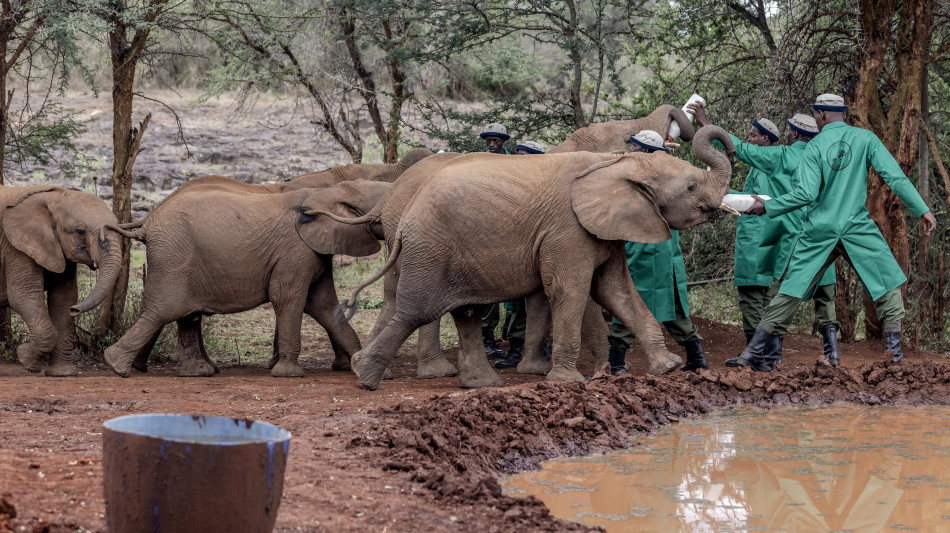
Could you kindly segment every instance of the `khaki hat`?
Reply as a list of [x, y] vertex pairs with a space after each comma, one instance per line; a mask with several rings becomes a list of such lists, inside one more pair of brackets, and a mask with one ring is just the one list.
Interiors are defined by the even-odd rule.
[[815, 120], [813, 117], [803, 114], [796, 114], [786, 120], [789, 127], [801, 134], [810, 137], [819, 134], [819, 129]]
[[543, 154], [545, 153], [542, 145], [538, 142], [528, 140], [530, 141], [523, 141], [516, 146], [516, 150], [523, 150], [532, 154]]
[[507, 141], [510, 137], [507, 133], [507, 128], [503, 124], [499, 123], [489, 123], [485, 129], [479, 136], [482, 138], [491, 137], [497, 137]]
[[779, 131], [775, 124], [771, 121], [765, 118], [761, 118], [753, 121], [752, 124], [761, 132], [774, 142], [779, 141]]
[[652, 152], [655, 151], [665, 151], [664, 142], [659, 133], [651, 130], [643, 130], [638, 133], [630, 136], [629, 141], [643, 147]]
[[848, 109], [848, 105], [846, 105], [844, 99], [840, 96], [834, 94], [826, 93], [818, 96], [815, 103], [811, 105], [812, 110], [833, 111], [844, 111]]

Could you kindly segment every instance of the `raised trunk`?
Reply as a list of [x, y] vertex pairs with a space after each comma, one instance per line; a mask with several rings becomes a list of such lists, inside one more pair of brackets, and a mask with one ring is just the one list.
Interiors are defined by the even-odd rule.
[[99, 272], [95, 286], [83, 300], [70, 308], [70, 313], [76, 315], [91, 310], [107, 299], [116, 284], [117, 279], [123, 270], [122, 245], [124, 240], [116, 234], [112, 233], [107, 238], [109, 243], [108, 247], [109, 252], [98, 259]]
[[[669, 112], [669, 118], [679, 126], [680, 132], [678, 137], [687, 142], [692, 141], [695, 135], [695, 129], [691, 121], [682, 110], [683, 109], [675, 108]], [[657, 132], [662, 135], [663, 132]]]
[[693, 148], [694, 156], [710, 167], [710, 174], [724, 189], [728, 189], [732, 169], [731, 164], [727, 155], [715, 148], [711, 143], [713, 139], [720, 141], [726, 148], [726, 153], [731, 154], [735, 152], [735, 148], [728, 134], [723, 129], [716, 126], [705, 126], [697, 132], [693, 141]]

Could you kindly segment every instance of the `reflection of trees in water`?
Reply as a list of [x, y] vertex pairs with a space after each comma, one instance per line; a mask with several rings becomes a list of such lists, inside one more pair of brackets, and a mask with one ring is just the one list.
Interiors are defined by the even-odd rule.
[[[890, 409], [835, 407], [822, 409], [732, 413], [709, 420], [685, 422], [623, 454], [604, 459], [586, 460], [579, 472], [577, 462], [561, 463], [558, 469], [575, 471], [558, 475], [557, 485], [566, 482], [593, 492], [568, 492], [558, 495], [540, 495], [556, 515], [568, 517], [581, 512], [588, 516], [601, 516], [596, 524], [623, 530], [704, 530], [717, 527], [781, 527], [790, 531], [840, 530], [875, 531], [898, 525], [930, 528], [943, 526], [940, 500], [950, 496], [950, 482], [942, 478], [939, 453], [923, 457], [921, 447], [936, 452], [949, 449], [948, 410]], [[632, 519], [624, 524], [609, 521], [622, 515]]]

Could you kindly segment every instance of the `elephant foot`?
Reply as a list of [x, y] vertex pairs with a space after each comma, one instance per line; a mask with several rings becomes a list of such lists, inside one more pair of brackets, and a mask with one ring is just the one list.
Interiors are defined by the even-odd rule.
[[503, 380], [491, 369], [483, 374], [473, 374], [469, 375], [461, 374], [459, 377], [459, 384], [461, 388], [467, 389], [489, 387], [497, 387], [503, 385]]
[[130, 374], [131, 364], [130, 357], [122, 357], [118, 352], [114, 345], [107, 348], [104, 352], [104, 359], [106, 363], [114, 372], [122, 377], [127, 378]]
[[214, 375], [215, 371], [214, 367], [202, 358], [203, 359], [179, 359], [178, 363], [176, 366], [176, 375], [180, 377], [209, 377]]
[[517, 367], [517, 372], [524, 374], [546, 375], [551, 371], [553, 366], [551, 362], [538, 357], [529, 359], [524, 357]]
[[460, 373], [453, 364], [440, 355], [440, 356], [430, 361], [422, 362], [421, 360], [417, 365], [417, 378], [422, 379], [428, 379], [440, 377], [451, 377], [456, 376]]
[[17, 351], [17, 357], [19, 361], [29, 372], [36, 373], [42, 371], [46, 363], [38, 355], [34, 353], [30, 346], [30, 343], [25, 343], [18, 346]]
[[547, 374], [546, 381], [584, 381], [585, 379], [583, 375], [574, 368], [562, 368], [552, 368]]
[[359, 352], [351, 358], [351, 366], [361, 385], [368, 390], [378, 390], [379, 382], [389, 370], [386, 366], [371, 361], [369, 357], [361, 356], [362, 352]]
[[62, 363], [55, 365], [47, 366], [45, 373], [46, 376], [55, 377], [73, 377], [78, 376], [78, 370], [72, 363]]
[[331, 364], [331, 370], [336, 371], [347, 371], [351, 370], [350, 358], [344, 355], [337, 354]]
[[149, 353], [139, 354], [131, 364], [132, 368], [143, 373], [147, 373], [148, 369], [148, 365]]
[[665, 351], [654, 354], [650, 357], [648, 371], [649, 374], [658, 375], [665, 374], [673, 370], [681, 365], [682, 359], [677, 355], [669, 351]]
[[280, 359], [278, 354], [275, 353], [270, 359], [266, 366], [267, 369], [273, 369]]
[[384, 371], [381, 379], [384, 380], [393, 380], [394, 376], [390, 368], [387, 367]]
[[287, 378], [298, 377], [304, 377], [305, 373], [302, 367], [295, 361], [285, 358], [281, 358], [271, 371], [271, 375], [275, 377], [283, 377]]

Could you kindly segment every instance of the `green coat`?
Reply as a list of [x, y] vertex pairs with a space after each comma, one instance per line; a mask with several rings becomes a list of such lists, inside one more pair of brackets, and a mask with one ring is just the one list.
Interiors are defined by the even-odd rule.
[[924, 215], [929, 208], [882, 143], [872, 132], [839, 122], [826, 125], [816, 137], [808, 143], [794, 178], [795, 188], [790, 193], [765, 201], [766, 214], [772, 219], [808, 205], [801, 233], [779, 293], [801, 298], [838, 242], [842, 243], [871, 298], [875, 300], [907, 281], [878, 228], [872, 220], [866, 207], [868, 170], [871, 165], [917, 218]]
[[[801, 232], [806, 209], [802, 208], [777, 217], [740, 216], [737, 222], [734, 280], [734, 286], [770, 286], [773, 279], [781, 279], [784, 274], [796, 242]], [[765, 195], [775, 198], [791, 192], [793, 188], [793, 175], [799, 165], [807, 143], [799, 141], [790, 146], [775, 146], [763, 147], [741, 141], [737, 136], [729, 135], [735, 145], [737, 158], [750, 165], [752, 169], [745, 181], [743, 193]], [[835, 271], [832, 265], [820, 280], [819, 285], [835, 284]]]
[[[688, 312], [689, 308], [687, 294], [685, 263], [679, 244], [679, 232], [671, 229], [672, 237], [666, 241], [654, 244], [647, 244], [631, 242], [624, 243], [629, 272], [640, 295], [658, 322], [668, 322], [676, 319], [675, 299], [678, 291], [679, 301], [685, 316], [689, 316]], [[620, 323], [615, 317], [614, 323]]]

